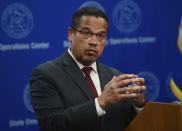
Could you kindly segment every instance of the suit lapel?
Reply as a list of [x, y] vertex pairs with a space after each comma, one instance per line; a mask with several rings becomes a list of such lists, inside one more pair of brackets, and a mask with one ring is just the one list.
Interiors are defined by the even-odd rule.
[[88, 99], [92, 99], [94, 98], [91, 92], [87, 86], [87, 84], [82, 72], [81, 71], [76, 63], [68, 53], [67, 51], [63, 57], [64, 68], [65, 70], [68, 74], [78, 86], [87, 97]]
[[101, 66], [103, 65], [97, 64], [97, 68], [99, 76], [101, 86], [101, 90], [103, 90], [106, 84], [112, 79], [113, 75], [112, 73], [111, 75], [110, 71], [109, 73], [107, 69], [106, 71], [106, 69]]

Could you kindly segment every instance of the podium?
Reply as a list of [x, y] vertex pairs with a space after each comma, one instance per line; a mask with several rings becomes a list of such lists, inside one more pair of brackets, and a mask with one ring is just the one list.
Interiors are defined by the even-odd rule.
[[151, 103], [147, 103], [147, 104], [143, 109], [135, 118], [126, 129], [125, 131], [182, 131], [182, 104], [175, 104], [159, 103], [153, 102]]

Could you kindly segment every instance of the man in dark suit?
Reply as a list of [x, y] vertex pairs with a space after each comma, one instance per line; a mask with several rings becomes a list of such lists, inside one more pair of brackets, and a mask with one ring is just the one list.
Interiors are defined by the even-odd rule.
[[30, 91], [32, 99], [32, 104], [34, 109], [42, 131], [124, 131], [124, 130], [136, 115], [138, 109], [143, 107], [145, 103], [144, 92], [145, 88], [144, 79], [132, 74], [121, 74], [120, 72], [105, 65], [100, 64], [96, 62], [104, 50], [108, 28], [108, 17], [101, 11], [94, 8], [82, 8], [73, 15], [72, 24], [68, 29], [68, 39], [70, 43], [69, 49], [61, 56], [53, 60], [40, 65], [33, 70], [30, 84], [31, 88]]

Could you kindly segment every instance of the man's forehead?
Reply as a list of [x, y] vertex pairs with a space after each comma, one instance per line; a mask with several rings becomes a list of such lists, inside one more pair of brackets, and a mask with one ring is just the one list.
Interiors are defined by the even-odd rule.
[[108, 27], [108, 25], [105, 19], [101, 17], [89, 16], [82, 16], [79, 23], [79, 26], [90, 27], [90, 26], [94, 28], [95, 27], [96, 28], [100, 28], [107, 29]]
[[80, 22], [84, 21], [93, 20], [101, 20], [106, 22], [107, 24], [107, 22], [104, 18], [99, 16], [94, 16], [84, 15], [80, 18]]

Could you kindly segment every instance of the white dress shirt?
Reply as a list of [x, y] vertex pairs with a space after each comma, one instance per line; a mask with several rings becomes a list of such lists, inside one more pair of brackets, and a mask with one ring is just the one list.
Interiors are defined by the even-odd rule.
[[[89, 66], [93, 68], [93, 69], [90, 74], [92, 80], [96, 88], [96, 89], [98, 96], [101, 95], [101, 87], [100, 80], [98, 75], [96, 62], [95, 62], [91, 65]], [[106, 113], [100, 106], [98, 100], [98, 98], [95, 98], [95, 103], [96, 109], [98, 116], [102, 116]], [[84, 65], [77, 61], [76, 58], [75, 58], [70, 50], [70, 48], [68, 48], [68, 52], [77, 64], [79, 66], [80, 70], [84, 67]], [[86, 75], [83, 73], [82, 71], [83, 75]]]

